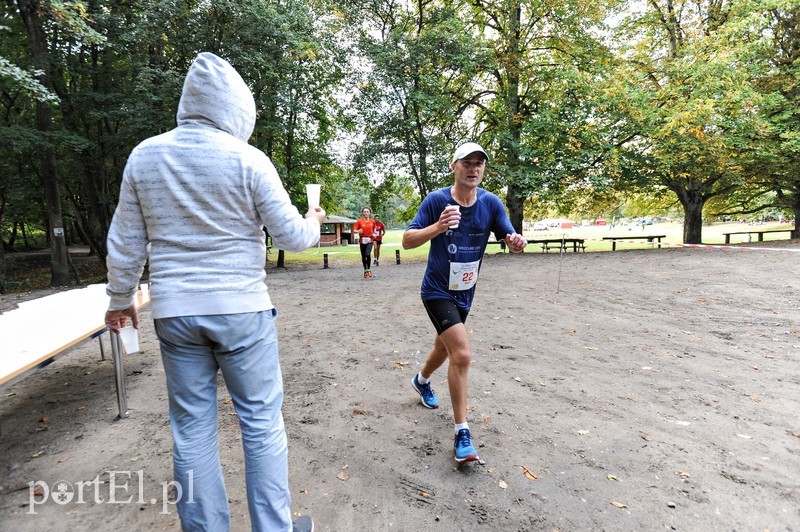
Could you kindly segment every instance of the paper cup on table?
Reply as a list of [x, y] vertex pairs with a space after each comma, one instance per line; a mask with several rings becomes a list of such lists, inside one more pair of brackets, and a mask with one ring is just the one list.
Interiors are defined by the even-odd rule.
[[138, 330], [131, 325], [121, 328], [119, 335], [122, 343], [127, 354], [137, 353], [139, 350]]
[[[445, 207], [446, 212], [448, 210], [454, 210], [458, 212], [460, 212], [460, 206], [458, 205], [449, 205]], [[451, 224], [449, 227], [452, 229], [460, 227], [458, 222], [454, 223], [456, 224]]]
[[320, 198], [321, 184], [306, 184], [306, 188], [308, 204], [309, 210], [320, 206]]

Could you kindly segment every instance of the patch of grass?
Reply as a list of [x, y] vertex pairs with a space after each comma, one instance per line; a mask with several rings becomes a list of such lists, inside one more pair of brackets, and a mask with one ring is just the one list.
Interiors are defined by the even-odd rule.
[[[285, 262], [287, 267], [294, 265], [304, 265], [309, 266], [316, 263], [322, 266], [324, 253], [329, 255], [329, 261], [334, 261], [338, 264], [344, 264], [361, 265], [360, 245], [356, 244], [342, 246], [321, 246], [310, 248], [301, 252], [285, 252]], [[389, 230], [384, 237], [381, 249], [381, 260], [385, 262], [395, 262], [396, 253], [399, 249], [401, 261], [423, 261], [427, 259], [429, 243], [411, 250], [403, 250], [401, 243], [403, 230]], [[268, 263], [273, 264], [277, 260], [278, 250], [273, 248], [269, 254]]]

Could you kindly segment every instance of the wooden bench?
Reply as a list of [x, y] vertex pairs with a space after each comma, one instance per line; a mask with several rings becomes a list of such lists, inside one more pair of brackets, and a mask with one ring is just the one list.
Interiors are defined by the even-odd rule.
[[566, 251], [571, 243], [573, 252], [577, 252], [578, 250], [585, 251], [585, 239], [579, 238], [554, 238], [552, 239], [531, 239], [526, 241], [530, 244], [541, 244], [543, 253], [548, 251], [557, 249], [560, 251]]
[[626, 236], [615, 236], [603, 237], [602, 240], [607, 240], [612, 241], [612, 251], [616, 251], [616, 245], [617, 241], [634, 240], [647, 240], [648, 243], [652, 243], [655, 239], [658, 243], [658, 248], [661, 249], [661, 239], [666, 237], [666, 235], [628, 235]]
[[741, 231], [722, 233], [725, 237], [725, 244], [730, 244], [731, 235], [758, 234], [758, 242], [763, 242], [763, 235], [767, 233], [792, 232], [794, 229], [789, 229], [784, 229], [762, 230]]
[[[18, 308], [0, 315], [0, 337], [2, 341], [2, 355], [0, 359], [0, 389], [7, 387], [49, 364], [85, 342], [96, 338], [100, 340], [101, 359], [105, 359], [101, 335], [107, 331], [104, 322], [104, 315], [108, 306], [109, 299], [105, 292], [105, 284], [95, 284], [83, 288], [64, 291], [42, 298], [20, 303]], [[127, 402], [119, 336], [112, 333], [111, 342], [120, 417], [127, 417]], [[149, 290], [140, 291], [135, 299], [136, 308], [143, 308], [149, 304]]]

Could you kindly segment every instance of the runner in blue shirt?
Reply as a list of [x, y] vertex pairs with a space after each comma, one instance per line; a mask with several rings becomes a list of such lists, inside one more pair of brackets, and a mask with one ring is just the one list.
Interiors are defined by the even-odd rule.
[[456, 461], [461, 462], [478, 460], [466, 418], [468, 387], [468, 372], [471, 359], [471, 352], [468, 334], [464, 324], [471, 307], [483, 255], [491, 232], [499, 239], [504, 239], [511, 252], [521, 252], [528, 242], [515, 231], [498, 196], [478, 187], [482, 180], [488, 156], [478, 144], [469, 142], [462, 145], [456, 150], [450, 166], [454, 176], [454, 185], [430, 193], [423, 201], [415, 217], [404, 232], [402, 244], [404, 249], [411, 249], [431, 241], [428, 262], [421, 289], [422, 301], [437, 332], [434, 346], [418, 374], [412, 380], [412, 386], [420, 394], [423, 405], [429, 408], [438, 408], [438, 400], [429, 382], [433, 372], [449, 360], [448, 382], [455, 422], [454, 448]]

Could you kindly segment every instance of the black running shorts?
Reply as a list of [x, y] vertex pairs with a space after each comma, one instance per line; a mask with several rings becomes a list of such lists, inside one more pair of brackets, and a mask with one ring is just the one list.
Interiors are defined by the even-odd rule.
[[469, 312], [458, 307], [453, 301], [449, 300], [436, 299], [434, 300], [423, 300], [423, 304], [438, 334], [442, 334], [448, 328], [459, 323], [465, 323]]

